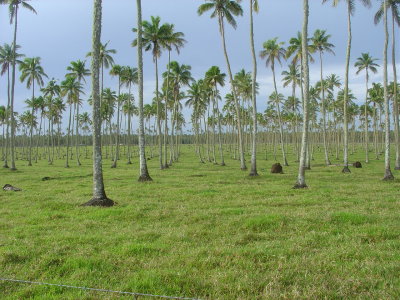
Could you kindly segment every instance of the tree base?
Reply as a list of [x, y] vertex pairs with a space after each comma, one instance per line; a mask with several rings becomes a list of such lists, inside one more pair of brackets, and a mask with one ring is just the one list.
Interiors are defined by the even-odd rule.
[[396, 167], [393, 169], [397, 170], [400, 170], [400, 167]]
[[9, 171], [17, 171], [17, 168], [13, 167], [9, 169], [11, 170]]
[[342, 173], [351, 173], [350, 168], [349, 170], [348, 166], [346, 166], [342, 169]]
[[390, 181], [394, 180], [394, 177], [390, 169], [389, 169], [385, 171], [385, 175], [383, 179], [385, 181]]
[[146, 175], [141, 175], [138, 180], [138, 182], [149, 182], [153, 181], [149, 174], [144, 174]]
[[6, 163], [3, 167], [3, 168], [8, 169], [9, 167]]
[[111, 167], [113, 169], [117, 167], [116, 164], [112, 164]]
[[165, 164], [163, 167], [163, 169], [168, 169], [169, 168], [169, 164]]
[[241, 167], [242, 172], [243, 171], [247, 171], [248, 168], [246, 167]]
[[220, 164], [222, 165], [220, 166], [226, 166], [225, 162], [224, 162]]
[[293, 188], [294, 189], [304, 189], [309, 187], [305, 184], [300, 184], [298, 183], [294, 185]]
[[132, 163], [133, 162], [129, 161], [128, 160], [127, 165], [131, 165]]
[[114, 201], [111, 200], [107, 198], [94, 198], [89, 201], [81, 205], [82, 206], [94, 206], [107, 207], [111, 207], [115, 205]]
[[249, 173], [249, 177], [256, 177], [260, 175], [258, 174], [257, 171], [253, 172], [251, 172]]

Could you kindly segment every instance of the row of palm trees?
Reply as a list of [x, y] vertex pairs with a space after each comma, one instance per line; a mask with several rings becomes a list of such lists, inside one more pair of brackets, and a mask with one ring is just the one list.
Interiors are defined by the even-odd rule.
[[[93, 123], [95, 156], [100, 149], [96, 148], [100, 140], [100, 136], [96, 136], [98, 127], [102, 128], [102, 123], [107, 123], [111, 137], [112, 103], [117, 96], [110, 90], [104, 88], [104, 69], [113, 66], [111, 74], [119, 79], [118, 91], [116, 148], [113, 166], [115, 167], [119, 156], [120, 108], [121, 84], [128, 82], [124, 76], [131, 76], [128, 97], [131, 102], [131, 89], [133, 84], [138, 83], [139, 93], [138, 101], [140, 154], [141, 170], [145, 164], [144, 144], [145, 132], [144, 127], [145, 113], [143, 103], [143, 82], [142, 50], [151, 51], [156, 72], [155, 103], [157, 107], [156, 123], [158, 138], [158, 153], [160, 168], [167, 168], [178, 157], [174, 140], [174, 132], [177, 128], [180, 99], [186, 96], [181, 91], [183, 87], [191, 85], [188, 93], [194, 103], [196, 88], [200, 91], [205, 84], [209, 86], [208, 100], [216, 126], [212, 126], [213, 131], [218, 128], [218, 142], [222, 166], [224, 162], [222, 136], [224, 132], [219, 107], [219, 86], [224, 85], [225, 76], [218, 67], [212, 67], [201, 82], [192, 83], [190, 67], [170, 60], [173, 49], [179, 52], [186, 42], [183, 33], [176, 32], [173, 24], [166, 23], [162, 24], [160, 17], [151, 17], [151, 21], [138, 21], [138, 26], [132, 30], [138, 35], [131, 45], [138, 48], [138, 69], [115, 66], [112, 56], [116, 51], [97, 41], [100, 29], [98, 22], [101, 18], [101, 1], [95, 1], [93, 48], [88, 55], [92, 57], [92, 81], [99, 77], [99, 89], [95, 91], [99, 97], [99, 107], [95, 107], [96, 101], [94, 91], [91, 95]], [[288, 164], [286, 154], [281, 102], [282, 96], [277, 87], [276, 72], [276, 63], [281, 64], [283, 59], [291, 59], [289, 70], [284, 72], [285, 86], [292, 85], [292, 102], [296, 102], [296, 88], [300, 86], [302, 103], [302, 116], [296, 115], [296, 125], [303, 124], [302, 130], [296, 126], [292, 128], [298, 132], [302, 131], [301, 146], [299, 157], [300, 163], [297, 187], [305, 187], [304, 172], [306, 165], [306, 158], [309, 154], [308, 136], [310, 116], [310, 102], [313, 90], [309, 82], [309, 61], [313, 61], [312, 53], [318, 53], [320, 62], [321, 74], [320, 81], [315, 88], [318, 92], [321, 103], [322, 133], [326, 164], [330, 164], [327, 137], [326, 109], [329, 93], [328, 79], [324, 79], [323, 68], [323, 57], [325, 53], [333, 53], [334, 46], [329, 42], [330, 36], [323, 30], [317, 30], [312, 37], [308, 39], [308, 1], [304, 1], [304, 21], [302, 33], [289, 41], [289, 46], [286, 50], [277, 38], [266, 41], [260, 54], [273, 74], [274, 92], [269, 98], [274, 106], [278, 122], [279, 135], [284, 165]], [[200, 16], [210, 11], [211, 17], [217, 19], [231, 91], [227, 98], [233, 104], [229, 112], [232, 113], [236, 130], [240, 164], [242, 171], [247, 169], [245, 157], [245, 126], [242, 112], [244, 100], [243, 89], [247, 92], [246, 100], [251, 100], [249, 107], [252, 111], [249, 115], [252, 121], [251, 132], [251, 176], [257, 176], [256, 160], [258, 130], [257, 95], [257, 60], [254, 43], [253, 12], [258, 12], [258, 1], [249, 0], [250, 20], [250, 49], [253, 60], [253, 71], [249, 74], [243, 74], [249, 84], [242, 86], [232, 71], [226, 43], [225, 29], [226, 23], [236, 28], [237, 24], [235, 18], [244, 14], [239, 1], [225, 0], [208, 0], [197, 9]], [[18, 11], [22, 6], [36, 13], [32, 6], [28, 4], [29, 0], [0, 0], [2, 4], [9, 4], [11, 20], [15, 26], [13, 44], [2, 47], [11, 50], [11, 58], [2, 73], [11, 73], [8, 104], [10, 131], [7, 124], [6, 135], [10, 135], [9, 141], [12, 169], [15, 169], [14, 149], [15, 145], [14, 94], [16, 71], [16, 65], [20, 64], [22, 81], [26, 80], [28, 88], [32, 88], [32, 103], [35, 101], [35, 85], [44, 86], [43, 77], [47, 77], [40, 65], [40, 58], [30, 58], [20, 61], [21, 55], [17, 54], [18, 47], [16, 42]], [[383, 19], [385, 30], [383, 98], [385, 118], [385, 136], [386, 146], [385, 179], [393, 179], [390, 169], [390, 121], [389, 92], [387, 79], [388, 19], [388, 8], [392, 11], [393, 30], [398, 19], [397, 0], [385, 0], [375, 18], [376, 23]], [[68, 68], [69, 72], [61, 85], [60, 94], [66, 98], [70, 108], [67, 139], [67, 165], [73, 115], [79, 116], [80, 96], [83, 92], [82, 85], [89, 74], [83, 61], [76, 61]], [[342, 105], [344, 172], [348, 173], [349, 115], [350, 92], [349, 87], [349, 73], [351, 46], [351, 17], [354, 13], [356, 0], [346, 0], [348, 15], [348, 41]], [[375, 72], [377, 66], [374, 59], [365, 53], [355, 62], [359, 72], [366, 70], [366, 91], [368, 91], [369, 71]], [[393, 98], [394, 108], [395, 140], [399, 141], [398, 132], [397, 81], [395, 63], [394, 68]], [[164, 81], [160, 89], [159, 78], [159, 59], [165, 50], [168, 54], [167, 71], [161, 75]], [[368, 162], [368, 100], [367, 96], [364, 113], [366, 159]], [[194, 109], [192, 120], [194, 129], [199, 128], [200, 105], [188, 102]], [[30, 147], [28, 158], [31, 166], [32, 158], [34, 109], [32, 104], [31, 124], [29, 133]], [[168, 132], [168, 110], [171, 106], [171, 133]], [[131, 129], [130, 105], [128, 105], [128, 137]], [[79, 146], [76, 138], [76, 157], [79, 165]], [[79, 137], [79, 122], [76, 121], [75, 136]], [[108, 111], [105, 122], [102, 122], [102, 110]], [[362, 4], [369, 6], [370, 0], [361, 0]], [[340, 0], [332, 0], [333, 6], [337, 6]], [[49, 132], [53, 122], [49, 119]], [[166, 155], [170, 145], [170, 158]], [[141, 4], [138, 0], [138, 16]], [[393, 41], [393, 54], [396, 47]], [[94, 120], [98, 120], [100, 124], [95, 124]], [[96, 63], [95, 54], [99, 55]], [[99, 159], [95, 159], [97, 167]], [[400, 156], [397, 150], [396, 158]]]

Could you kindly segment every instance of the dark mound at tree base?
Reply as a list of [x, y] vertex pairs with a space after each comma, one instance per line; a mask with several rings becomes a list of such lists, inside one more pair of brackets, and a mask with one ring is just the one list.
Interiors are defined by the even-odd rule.
[[293, 189], [304, 189], [309, 187], [305, 184], [297, 184], [293, 186]]
[[89, 201], [81, 205], [82, 206], [94, 206], [107, 207], [111, 207], [115, 205], [114, 201], [111, 200], [107, 198], [101, 198], [103, 199], [98, 198], [94, 198]]
[[10, 167], [7, 165], [5, 165], [2, 167], [8, 169]]
[[250, 173], [249, 174], [250, 177], [256, 177], [260, 175], [256, 172], [252, 172]]
[[153, 181], [151, 177], [149, 176], [151, 175], [146, 174], [148, 175], [143, 175], [139, 177], [138, 182], [149, 182]]
[[358, 168], [362, 168], [362, 166], [361, 162], [357, 161], [358, 162], [353, 163], [353, 167]]
[[348, 167], [344, 167], [342, 170], [342, 173], [351, 173], [350, 169]]
[[271, 168], [271, 173], [274, 174], [283, 174], [283, 168], [281, 164], [279, 163], [275, 163], [277, 164], [273, 164]]
[[221, 166], [226, 166], [226, 164], [224, 163], [222, 163]]

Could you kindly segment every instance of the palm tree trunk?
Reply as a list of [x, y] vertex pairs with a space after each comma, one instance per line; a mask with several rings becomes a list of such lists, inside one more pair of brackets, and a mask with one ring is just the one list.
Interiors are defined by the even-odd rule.
[[393, 95], [393, 104], [394, 112], [393, 110], [394, 120], [394, 124], [395, 146], [396, 151], [395, 160], [395, 170], [400, 170], [400, 146], [399, 123], [399, 112], [397, 90], [398, 89], [397, 82], [397, 76], [396, 57], [396, 53], [395, 22], [395, 13], [392, 8], [392, 61], [394, 86]]
[[324, 152], [325, 158], [325, 163], [326, 165], [330, 165], [331, 163], [329, 159], [329, 155], [327, 146], [326, 127], [326, 119], [325, 100], [325, 84], [323, 78], [323, 65], [322, 54], [320, 50], [319, 54], [320, 58], [320, 67], [321, 73], [320, 71], [321, 81], [321, 86], [322, 96], [321, 100], [322, 108], [322, 120], [323, 120], [322, 124], [323, 128], [322, 127], [323, 135]]
[[101, 31], [102, 9], [102, 0], [94, 0], [94, 18], [93, 22], [92, 59], [91, 67], [92, 87], [92, 91], [93, 103], [92, 107], [93, 123], [93, 198], [88, 202], [83, 205], [85, 206], [113, 206], [114, 202], [107, 198], [104, 187], [102, 167], [101, 133], [101, 123], [100, 100], [99, 89], [100, 47]]
[[302, 141], [298, 175], [297, 182], [294, 188], [306, 188], [307, 186], [305, 179], [305, 170], [306, 156], [308, 144], [308, 134], [309, 114], [308, 110], [309, 96], [309, 82], [308, 47], [308, 28], [309, 6], [308, 0], [303, 0], [303, 9], [304, 17], [303, 21], [302, 40], [302, 54], [303, 76], [304, 81], [303, 114], [303, 126]]
[[348, 96], [349, 86], [348, 88], [349, 80], [349, 67], [351, 51], [352, 34], [351, 27], [351, 1], [347, 1], [348, 9], [348, 41], [346, 59], [345, 79], [344, 96], [344, 102], [343, 119], [344, 119], [343, 123], [344, 137], [343, 141], [344, 145], [344, 167], [342, 171], [344, 173], [350, 173], [350, 169], [348, 167], [348, 114], [347, 110], [348, 102]]
[[28, 166], [32, 166], [32, 155], [33, 137], [33, 125], [34, 121], [35, 101], [35, 81], [33, 78], [32, 89], [32, 97], [31, 102], [32, 100], [31, 106], [32, 104], [32, 108], [31, 115], [32, 113], [31, 119], [32, 117], [30, 129], [29, 150], [29, 161]]
[[140, 172], [139, 181], [143, 182], [146, 181], [152, 181], [148, 171], [146, 158], [145, 147], [145, 137], [144, 122], [143, 99], [143, 60], [142, 37], [142, 17], [141, 0], [137, 0], [137, 18], [138, 26], [137, 24], [138, 43], [137, 47], [138, 51], [138, 91], [139, 95], [138, 99], [139, 121], [139, 150]]
[[369, 144], [368, 125], [368, 115], [367, 111], [368, 103], [368, 81], [369, 77], [368, 73], [368, 69], [366, 69], [366, 94], [365, 99], [364, 118], [365, 118], [364, 125], [365, 125], [364, 130], [364, 135], [365, 153], [365, 162], [369, 164], [368, 142]]
[[237, 119], [238, 140], [239, 146], [239, 152], [240, 158], [241, 170], [245, 170], [247, 169], [245, 161], [244, 153], [244, 149], [242, 133], [242, 128], [240, 116], [240, 110], [236, 89], [234, 83], [233, 77], [230, 64], [226, 46], [225, 34], [223, 16], [219, 14], [219, 27], [222, 40], [224, 54], [227, 66], [228, 73], [231, 85], [232, 92], [235, 104], [235, 107]]
[[[383, 63], [383, 70], [384, 74], [383, 78], [384, 96], [385, 121], [385, 169], [384, 180], [393, 180], [394, 177], [391, 171], [390, 164], [390, 120], [388, 92], [388, 79], [387, 60], [388, 60], [387, 56], [389, 35], [388, 32], [387, 16], [387, 12], [388, 0], [384, 0], [384, 30], [385, 38], [384, 42]], [[396, 97], [396, 95], [393, 96]]]
[[9, 142], [9, 135], [11, 118], [10, 111], [10, 104], [11, 100], [10, 93], [10, 76], [9, 67], [7, 67], [7, 96], [8, 102], [7, 100], [6, 120], [6, 133], [5, 148], [5, 152], [4, 163], [3, 168], [9, 168], [8, 163]]

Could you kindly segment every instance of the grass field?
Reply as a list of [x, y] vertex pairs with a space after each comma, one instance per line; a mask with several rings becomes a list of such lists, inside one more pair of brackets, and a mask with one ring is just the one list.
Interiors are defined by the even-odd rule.
[[[108, 196], [119, 204], [111, 208], [79, 207], [91, 198], [91, 160], [83, 160], [83, 167], [77, 167], [71, 161], [71, 169], [64, 169], [62, 160], [49, 167], [44, 160], [30, 168], [19, 160], [16, 173], [0, 168], [0, 186], [8, 183], [23, 188], [22, 192], [0, 192], [0, 277], [145, 293], [215, 299], [400, 299], [400, 173], [394, 173], [397, 178], [394, 182], [383, 182], [383, 160], [374, 161], [360, 169], [351, 168], [352, 174], [341, 174], [341, 167], [325, 167], [320, 152], [307, 176], [308, 190], [293, 190], [298, 167], [292, 159], [284, 170], [285, 174], [270, 174], [269, 170], [273, 162], [259, 159], [259, 178], [249, 178], [246, 172], [239, 171], [239, 162], [227, 159], [227, 167], [198, 163], [191, 148], [185, 148], [180, 161], [171, 168], [163, 171], [157, 169], [157, 158], [148, 162], [153, 183], [138, 183], [138, 166], [120, 163], [117, 169], [109, 169], [110, 161], [105, 162], [105, 182]], [[0, 299], [123, 299], [114, 295], [52, 287], [0, 282]], [[362, 160], [363, 154], [361, 148], [350, 160]], [[52, 177], [51, 181], [40, 181], [45, 176]]]

